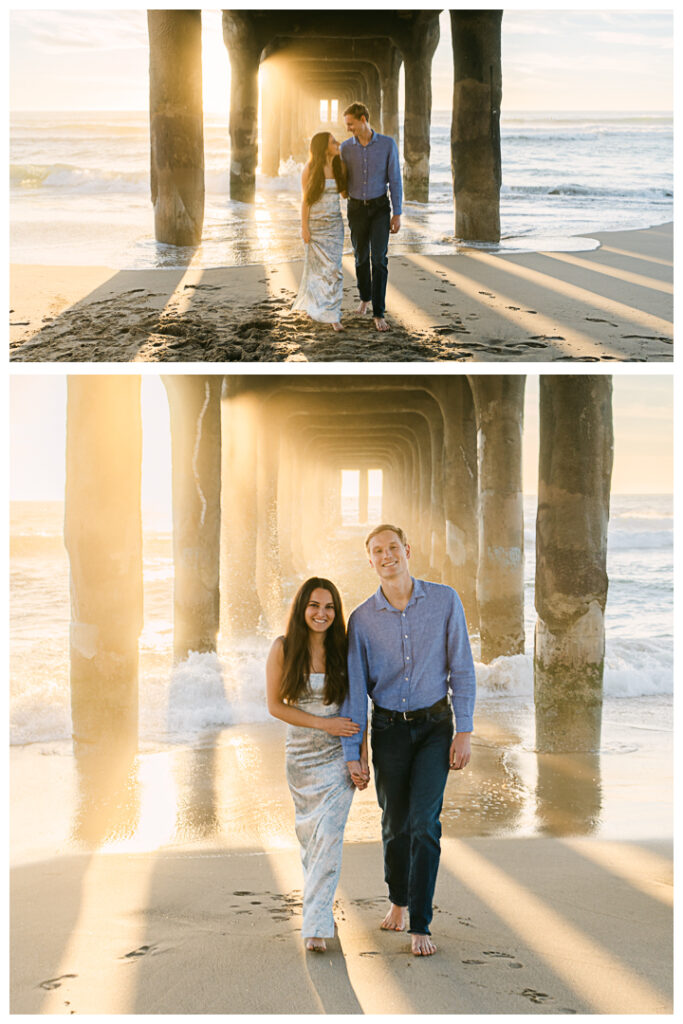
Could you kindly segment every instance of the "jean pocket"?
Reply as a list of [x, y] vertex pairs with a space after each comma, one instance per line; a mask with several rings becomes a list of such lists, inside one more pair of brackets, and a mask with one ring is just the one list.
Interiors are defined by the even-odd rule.
[[373, 715], [371, 721], [371, 734], [382, 733], [390, 729], [393, 724], [393, 720], [382, 716]]

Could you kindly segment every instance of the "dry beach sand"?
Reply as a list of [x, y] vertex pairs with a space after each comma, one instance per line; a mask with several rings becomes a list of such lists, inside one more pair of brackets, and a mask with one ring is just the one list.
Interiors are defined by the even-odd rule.
[[407, 937], [377, 928], [385, 907], [378, 811], [372, 789], [355, 797], [347, 829], [343, 868], [335, 912], [338, 930], [325, 955], [304, 954], [301, 939], [301, 872], [283, 766], [284, 731], [278, 722], [224, 728], [198, 746], [146, 750], [116, 784], [93, 771], [79, 770], [66, 750], [15, 747], [12, 756], [11, 1008], [13, 1013], [515, 1013], [672, 1013], [670, 731], [607, 721], [601, 756], [537, 758], [529, 744], [529, 721], [508, 710], [478, 716], [472, 767], [449, 778], [443, 817], [444, 836], [433, 929], [439, 952], [429, 959], [412, 958]]
[[673, 352], [673, 230], [670, 224], [643, 230], [600, 233], [598, 249], [567, 253], [491, 254], [469, 250], [450, 255], [391, 254], [387, 309], [392, 331], [379, 336], [370, 319], [353, 315], [357, 303], [352, 257], [344, 256], [344, 334], [289, 311], [302, 271], [302, 262], [202, 270], [197, 268], [119, 271], [95, 267], [12, 266], [10, 289], [10, 348], [12, 361], [167, 361], [196, 362], [327, 361], [671, 361]]

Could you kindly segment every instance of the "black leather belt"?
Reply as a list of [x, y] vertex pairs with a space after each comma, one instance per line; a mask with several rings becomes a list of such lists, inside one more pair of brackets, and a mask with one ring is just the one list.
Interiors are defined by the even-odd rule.
[[392, 721], [397, 719], [407, 722], [420, 719], [432, 714], [449, 708], [449, 698], [446, 696], [429, 707], [417, 709], [403, 712], [386, 709], [376, 704], [373, 704], [373, 711], [382, 715], [388, 718]]
[[386, 193], [380, 196], [370, 199], [358, 199], [354, 197], [349, 196], [349, 202], [355, 203], [366, 206], [372, 206], [388, 198]]

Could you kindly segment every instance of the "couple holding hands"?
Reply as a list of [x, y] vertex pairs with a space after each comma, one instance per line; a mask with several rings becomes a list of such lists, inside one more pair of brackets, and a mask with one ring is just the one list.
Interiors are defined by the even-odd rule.
[[294, 599], [285, 635], [274, 641], [267, 661], [267, 694], [269, 713], [287, 723], [286, 772], [294, 803], [296, 832], [300, 843], [304, 877], [302, 933], [308, 950], [325, 951], [325, 938], [334, 936], [333, 902], [341, 868], [343, 833], [355, 789], [365, 789], [370, 779], [367, 736], [367, 700], [372, 700], [371, 733], [372, 764], [378, 801], [381, 808], [385, 875], [390, 906], [380, 928], [397, 931], [409, 930], [413, 954], [426, 957], [437, 951], [429, 930], [440, 852], [440, 815], [448, 773], [469, 764], [475, 689], [475, 674], [463, 608], [457, 593], [450, 587], [413, 578], [409, 570], [410, 546], [401, 527], [382, 523], [366, 539], [366, 554], [381, 583], [377, 591], [351, 614], [346, 634], [339, 590], [328, 580], [315, 577], [305, 581]]
[[[357, 312], [363, 316], [371, 307], [375, 329], [385, 332], [389, 327], [385, 319], [385, 300], [388, 272], [388, 236], [399, 232], [402, 207], [402, 189], [398, 149], [393, 138], [375, 132], [369, 124], [369, 111], [363, 103], [355, 102], [344, 111], [345, 125], [351, 137], [340, 145], [331, 132], [322, 131], [312, 137], [308, 162], [302, 172], [301, 232], [306, 247], [303, 274], [293, 310], [307, 313], [313, 320], [331, 324], [336, 331], [342, 330], [341, 311], [343, 292], [342, 260], [344, 239], [344, 228], [339, 199], [340, 195], [348, 199], [347, 209], [360, 301]], [[387, 193], [387, 185], [391, 196], [391, 207]]]

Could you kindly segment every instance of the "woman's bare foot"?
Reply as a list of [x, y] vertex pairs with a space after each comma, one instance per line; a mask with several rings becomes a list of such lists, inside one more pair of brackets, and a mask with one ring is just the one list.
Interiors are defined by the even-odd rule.
[[374, 322], [376, 330], [381, 332], [389, 330], [389, 326], [385, 319], [380, 317], [375, 317]]
[[336, 322], [332, 324], [333, 328], [336, 332], [343, 331], [344, 329], [343, 325], [339, 322]]
[[310, 951], [319, 952], [326, 952], [326, 944], [324, 938], [314, 937], [309, 937], [306, 941], [306, 949]]
[[362, 315], [366, 314], [370, 306], [370, 302], [360, 301], [357, 311], [358, 314]]
[[406, 908], [391, 904], [389, 911], [380, 925], [381, 929], [387, 930], [404, 931], [405, 927]]
[[411, 940], [412, 954], [418, 956], [428, 956], [434, 954], [437, 948], [429, 935], [419, 934], [411, 934]]

